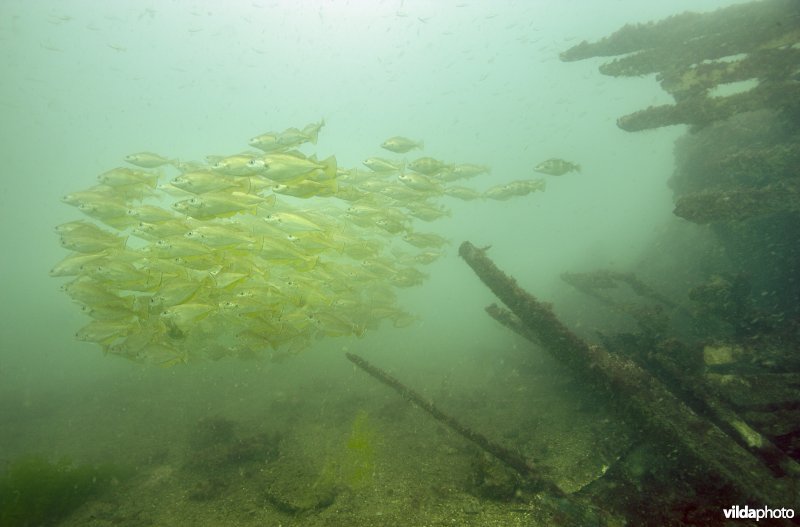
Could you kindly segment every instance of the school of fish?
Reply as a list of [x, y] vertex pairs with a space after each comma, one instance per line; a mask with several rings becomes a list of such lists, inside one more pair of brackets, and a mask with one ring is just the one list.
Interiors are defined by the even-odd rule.
[[[420, 285], [427, 275], [420, 268], [438, 259], [449, 240], [417, 227], [450, 214], [441, 198], [505, 200], [545, 189], [543, 180], [520, 180], [493, 186], [483, 193], [454, 183], [490, 172], [484, 165], [446, 163], [426, 156], [411, 160], [370, 157], [363, 162], [365, 168], [341, 169], [333, 155], [320, 160], [297, 149], [315, 144], [324, 120], [305, 127], [261, 134], [249, 140], [250, 150], [227, 156], [208, 156], [205, 162], [185, 162], [144, 151], [124, 157], [129, 166], [114, 168], [98, 176], [98, 185], [64, 196], [61, 201], [77, 208], [86, 217], [56, 227], [62, 246], [71, 253], [51, 270], [51, 276], [71, 278], [62, 288], [91, 320], [75, 334], [78, 339], [99, 344], [105, 353], [141, 362], [168, 366], [202, 358], [270, 356], [275, 359], [304, 350], [314, 339], [329, 336], [362, 335], [386, 320], [398, 328], [412, 324], [414, 317], [397, 306], [396, 289]], [[380, 144], [395, 155], [423, 148], [423, 142], [396, 136]], [[165, 170], [175, 174], [166, 182]]]

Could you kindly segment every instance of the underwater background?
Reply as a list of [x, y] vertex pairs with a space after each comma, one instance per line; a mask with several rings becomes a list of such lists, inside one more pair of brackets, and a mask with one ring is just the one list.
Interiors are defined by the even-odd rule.
[[[704, 12], [745, 2], [701, 0], [643, 2], [634, 0], [404, 1], [71, 2], [5, 0], [0, 7], [0, 121], [4, 136], [0, 188], [3, 298], [0, 315], [0, 469], [21, 459], [41, 471], [113, 464], [106, 489], [52, 514], [65, 525], [451, 525], [563, 525], [603, 523], [540, 497], [531, 498], [471, 445], [347, 362], [344, 352], [361, 354], [489, 437], [541, 461], [562, 490], [572, 493], [600, 477], [634, 444], [629, 431], [550, 355], [488, 318], [483, 308], [495, 299], [458, 256], [460, 242], [473, 241], [526, 290], [552, 305], [555, 313], [580, 336], [594, 343], [597, 333], [630, 330], [631, 322], [590, 302], [558, 276], [602, 269], [636, 273], [664, 295], [679, 300], [722, 258], [707, 228], [674, 216], [673, 190], [667, 184], [675, 169], [674, 142], [688, 131], [684, 124], [629, 134], [615, 124], [620, 116], [674, 101], [650, 75], [619, 78], [599, 74], [600, 58], [563, 63], [558, 55], [584, 40], [597, 41], [627, 24], [659, 20], [688, 10]], [[96, 178], [134, 152], [149, 151], [187, 160], [248, 150], [248, 139], [264, 132], [302, 126], [325, 119], [313, 152], [321, 158], [335, 154], [339, 167], [359, 167], [368, 156], [390, 156], [379, 144], [395, 134], [425, 141], [424, 156], [492, 167], [473, 181], [480, 188], [527, 177], [546, 177], [547, 190], [507, 201], [446, 201], [452, 215], [424, 227], [450, 240], [441, 258], [426, 267], [423, 285], [398, 291], [399, 306], [419, 318], [407, 328], [385, 324], [363, 336], [313, 340], [309, 349], [279, 361], [222, 359], [161, 368], [105, 356], [97, 345], [73, 337], [88, 320], [47, 272], [66, 255], [53, 228], [81, 216], [60, 197], [95, 184]], [[581, 164], [581, 171], [553, 177], [534, 173], [533, 167], [551, 157]], [[648, 453], [636, 450], [643, 474]], [[46, 524], [46, 510], [28, 524]]]

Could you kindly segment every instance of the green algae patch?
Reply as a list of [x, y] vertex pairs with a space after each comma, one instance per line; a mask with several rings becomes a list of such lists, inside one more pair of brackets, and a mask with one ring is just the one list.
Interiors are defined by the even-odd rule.
[[56, 462], [51, 462], [41, 456], [31, 455], [12, 461], [6, 471], [0, 477], [0, 527], [19, 527], [47, 525], [55, 524], [91, 498], [101, 494], [124, 477], [130, 474], [130, 470], [111, 464], [93, 465], [74, 465], [71, 460], [64, 458]]

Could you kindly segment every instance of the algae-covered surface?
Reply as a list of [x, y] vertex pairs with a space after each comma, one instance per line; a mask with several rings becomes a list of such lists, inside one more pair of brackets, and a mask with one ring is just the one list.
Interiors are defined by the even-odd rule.
[[[352, 367], [340, 353], [312, 352], [287, 363], [218, 363], [163, 370], [124, 371], [96, 383], [58, 394], [25, 402], [11, 395], [4, 400], [5, 408], [24, 407], [15, 426], [1, 429], [6, 459], [33, 450], [53, 456], [52, 443], [58, 443], [59, 454], [87, 461], [111, 460], [136, 467], [134, 475], [84, 503], [60, 524], [65, 526], [218, 525], [549, 525], [555, 516], [572, 514], [553, 497], [526, 490], [515, 474], [387, 388]], [[411, 378], [416, 388], [471, 427], [526, 455], [563, 489], [572, 492], [602, 474], [607, 466], [628, 444], [626, 436], [612, 420], [563, 375], [552, 375], [559, 368], [526, 344], [520, 349], [474, 350], [476, 361], [448, 366], [435, 363], [421, 372], [388, 353], [362, 352], [398, 376]]]
[[[798, 231], [798, 4], [790, 0], [710, 0], [561, 2], [387, 0], [380, 2], [258, 0], [154, 3], [6, 0], [0, 9], [0, 54], [5, 64], [0, 103], [5, 143], [0, 193], [3, 296], [0, 309], [0, 526], [577, 525], [728, 525], [722, 511], [760, 496], [771, 509], [797, 505], [787, 490], [800, 472]], [[456, 248], [464, 241], [507, 273], [514, 290], [536, 299], [502, 308], [461, 258]]]

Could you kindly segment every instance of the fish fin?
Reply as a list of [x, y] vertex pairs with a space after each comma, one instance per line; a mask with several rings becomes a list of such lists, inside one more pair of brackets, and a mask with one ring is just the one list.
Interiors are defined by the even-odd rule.
[[335, 157], [336, 156], [332, 155], [325, 159], [320, 162], [325, 168], [323, 170], [326, 175], [329, 179], [335, 179], [337, 175], [337, 162]]
[[576, 167], [576, 171], [580, 173], [581, 171], [581, 165], [577, 164], [574, 166]]
[[323, 117], [319, 123], [315, 125], [311, 125], [310, 133], [307, 134], [309, 140], [312, 144], [316, 144], [318, 139], [319, 130], [325, 125], [325, 121]]
[[321, 190], [317, 195], [325, 196], [337, 194], [338, 190], [338, 182], [336, 178], [331, 178], [321, 183], [323, 186]]

